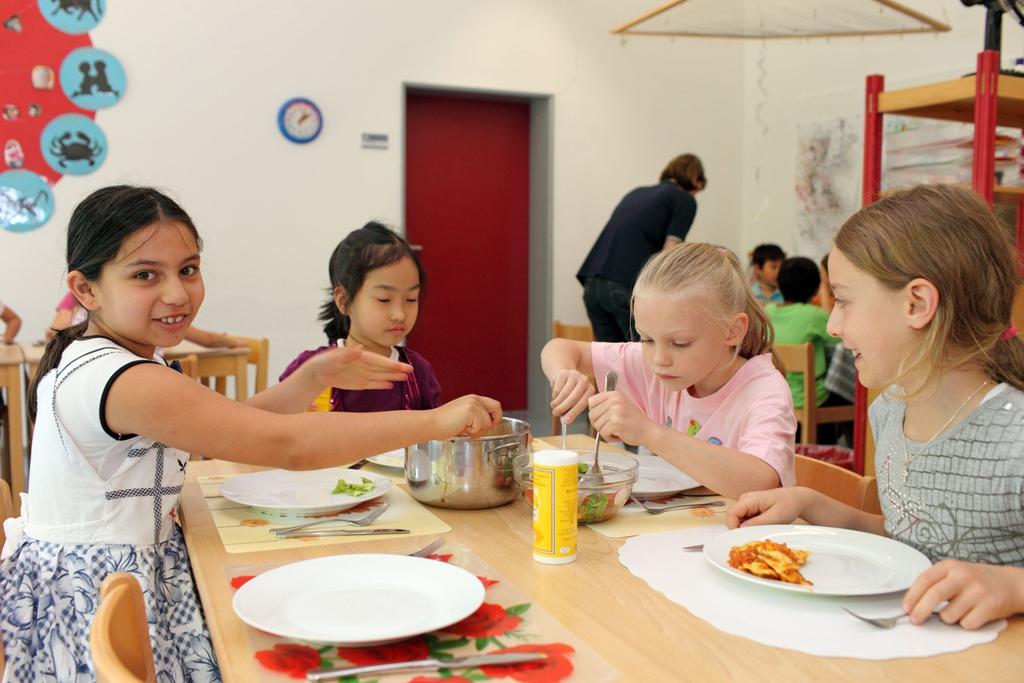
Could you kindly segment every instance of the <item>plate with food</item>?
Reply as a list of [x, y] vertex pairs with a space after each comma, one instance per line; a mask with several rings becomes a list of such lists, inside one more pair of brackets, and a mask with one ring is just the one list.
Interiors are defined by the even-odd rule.
[[405, 463], [405, 448], [381, 453], [367, 458], [368, 461], [377, 465], [390, 468], [404, 469]]
[[233, 598], [233, 609], [242, 621], [262, 631], [296, 640], [352, 647], [367, 647], [398, 641], [448, 626], [473, 614], [484, 601], [484, 586], [475, 575], [457, 566], [429, 559], [387, 554], [343, 554], [290, 563], [259, 574], [237, 590]]
[[311, 515], [342, 511], [386, 494], [393, 486], [390, 479], [373, 473], [339, 467], [304, 471], [268, 470], [233, 477], [225, 481], [220, 488], [221, 495], [234, 502], [252, 507], [261, 512], [274, 515]]
[[907, 589], [922, 571], [932, 565], [925, 555], [907, 545], [883, 536], [845, 529], [804, 525], [767, 525], [736, 528], [718, 535], [704, 545], [704, 556], [715, 567], [735, 577], [770, 587], [819, 595], [850, 596], [887, 594]]

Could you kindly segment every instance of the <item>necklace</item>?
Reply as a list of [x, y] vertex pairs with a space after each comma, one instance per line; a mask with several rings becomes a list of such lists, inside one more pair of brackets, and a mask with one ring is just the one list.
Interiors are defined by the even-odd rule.
[[[906, 486], [909, 475], [909, 471], [910, 465], [921, 453], [927, 449], [938, 436], [945, 432], [968, 404], [978, 393], [988, 385], [990, 380], [987, 377], [976, 389], [969, 394], [945, 423], [934, 433], [930, 439], [914, 453], [910, 454], [907, 445], [907, 439], [905, 429], [905, 425], [902, 434], [902, 441], [904, 460], [903, 466], [902, 481], [904, 488]], [[906, 420], [906, 413], [903, 419]]]

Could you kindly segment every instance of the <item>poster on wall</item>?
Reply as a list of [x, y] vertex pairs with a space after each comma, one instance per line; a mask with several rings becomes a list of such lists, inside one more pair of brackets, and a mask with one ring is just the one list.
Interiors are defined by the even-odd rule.
[[44, 128], [40, 140], [40, 146], [46, 161], [57, 173], [73, 175], [83, 175], [95, 171], [105, 160], [107, 153], [107, 140], [102, 130], [92, 119], [76, 114], [65, 114], [54, 119]]
[[0, 229], [15, 232], [26, 232], [36, 229], [48, 221], [53, 212], [54, 202], [52, 191], [45, 179], [39, 175], [30, 171], [20, 170], [12, 170], [0, 174]]
[[112, 106], [118, 102], [124, 94], [126, 85], [126, 75], [121, 63], [110, 52], [90, 47], [82, 47], [74, 50], [67, 55], [61, 64], [59, 78], [62, 89], [69, 100], [79, 107], [89, 110], [95, 110]]
[[105, 0], [38, 0], [38, 8], [40, 13], [52, 26], [65, 33], [74, 35], [86, 33], [96, 27], [104, 17], [104, 10]]
[[846, 218], [859, 208], [861, 191], [861, 122], [855, 117], [839, 117], [821, 121], [798, 124], [795, 190], [797, 196], [795, 223], [795, 253], [818, 260], [828, 252], [835, 234]]

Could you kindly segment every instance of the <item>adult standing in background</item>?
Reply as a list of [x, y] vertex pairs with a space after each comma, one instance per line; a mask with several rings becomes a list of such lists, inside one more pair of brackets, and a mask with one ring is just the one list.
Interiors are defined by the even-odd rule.
[[707, 186], [702, 161], [694, 154], [682, 154], [671, 160], [661, 174], [658, 185], [635, 188], [619, 202], [577, 274], [577, 278], [584, 287], [584, 302], [597, 342], [623, 342], [631, 340], [630, 303], [632, 287], [642, 267], [653, 254], [682, 242], [691, 228], [697, 209], [695, 195]]

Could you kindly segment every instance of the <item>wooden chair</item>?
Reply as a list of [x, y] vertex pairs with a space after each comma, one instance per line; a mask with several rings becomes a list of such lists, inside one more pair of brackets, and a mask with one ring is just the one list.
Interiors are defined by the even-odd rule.
[[[253, 393], [257, 393], [266, 389], [268, 381], [269, 339], [263, 338], [234, 337], [249, 347], [249, 353], [247, 357], [247, 364], [255, 366], [255, 384]], [[227, 377], [217, 377], [215, 387], [219, 393], [226, 394], [227, 382]]]
[[881, 514], [879, 499], [875, 477], [860, 475], [836, 465], [798, 454], [795, 457], [795, 473], [797, 485], [811, 488], [839, 501], [863, 511], [873, 514]]
[[817, 425], [825, 423], [849, 422], [854, 420], [854, 407], [850, 405], [822, 407], [817, 406], [814, 399], [816, 393], [814, 356], [815, 352], [813, 344], [809, 343], [795, 345], [777, 344], [775, 349], [785, 366], [786, 372], [803, 373], [804, 383], [804, 405], [800, 408], [793, 408], [796, 418], [801, 427], [801, 444], [815, 444], [817, 437]]
[[136, 578], [130, 574], [119, 572], [110, 575], [103, 581], [100, 591], [100, 604], [90, 629], [90, 649], [98, 683], [156, 683], [155, 668], [142, 589]]
[[[555, 320], [552, 325], [552, 338], [561, 338], [576, 341], [590, 342], [594, 341], [594, 336], [592, 327], [588, 324], [582, 325], [574, 325]], [[560, 435], [562, 428], [560, 420], [556, 417], [552, 416], [552, 435]], [[591, 428], [592, 436], [594, 433], [593, 427]], [[590, 377], [592, 383], [595, 379]]]
[[182, 374], [193, 379], [198, 380], [198, 357], [194, 354], [191, 354], [177, 359], [181, 369]]
[[[2, 525], [2, 521], [15, 516], [12, 495], [10, 487], [5, 480], [0, 479], [0, 547], [2, 547], [6, 540], [6, 536]], [[0, 663], [0, 668], [2, 668], [2, 663]], [[0, 648], [1, 653], [3, 648]]]

